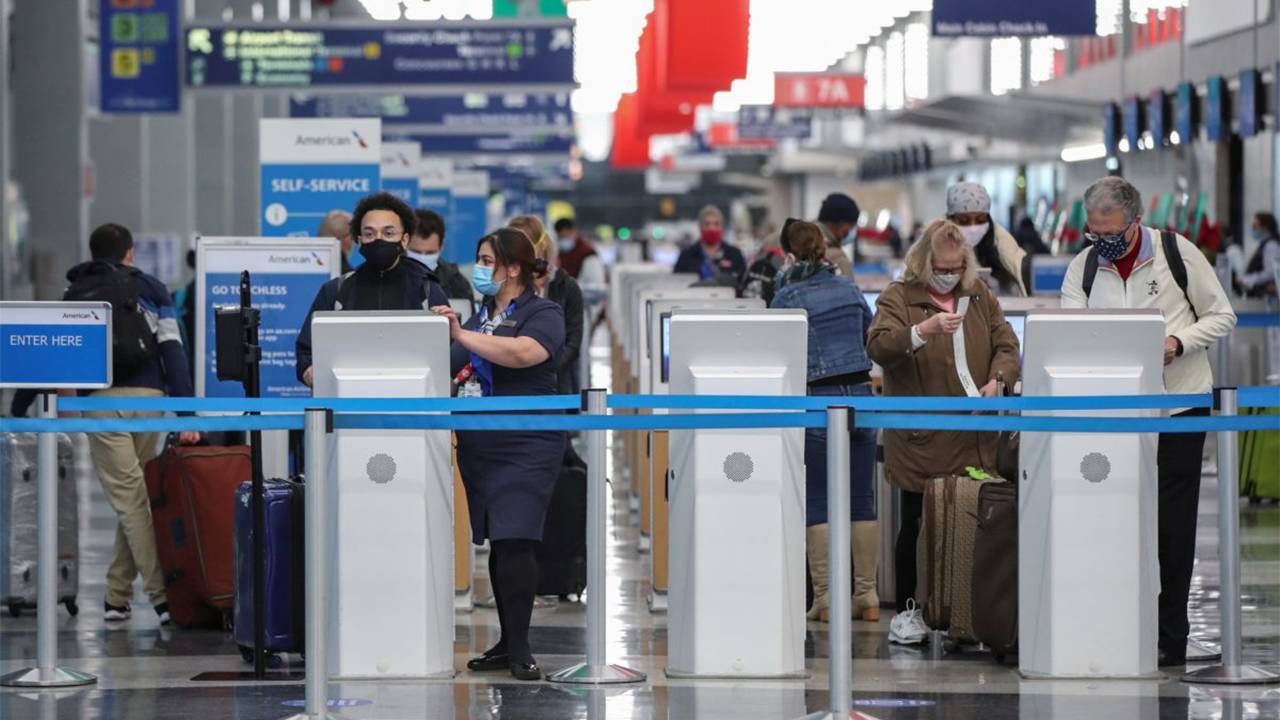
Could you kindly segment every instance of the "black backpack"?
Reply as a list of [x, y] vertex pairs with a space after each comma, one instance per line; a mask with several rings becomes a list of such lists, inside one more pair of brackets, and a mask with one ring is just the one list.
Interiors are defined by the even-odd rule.
[[[1165, 257], [1171, 273], [1176, 283], [1181, 290], [1196, 321], [1198, 321], [1198, 313], [1188, 294], [1188, 276], [1186, 267], [1177, 243], [1177, 235], [1164, 229], [1161, 233], [1161, 241]], [[1087, 299], [1090, 295], [1098, 269], [1098, 250], [1095, 245], [1089, 249], [1083, 274], [1082, 283], [1082, 289]]]
[[131, 270], [106, 263], [98, 263], [79, 276], [65, 293], [64, 301], [108, 302], [112, 308], [112, 352], [114, 384], [119, 384], [133, 377], [151, 363], [158, 354], [158, 344], [153, 330], [140, 303], [138, 283]]

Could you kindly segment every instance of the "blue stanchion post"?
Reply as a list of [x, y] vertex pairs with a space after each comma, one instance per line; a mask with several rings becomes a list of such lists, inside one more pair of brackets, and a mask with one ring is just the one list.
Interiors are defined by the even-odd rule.
[[[39, 432], [37, 439], [37, 665], [8, 674], [0, 678], [0, 686], [17, 687], [52, 688], [81, 686], [97, 683], [97, 677], [91, 674], [57, 666], [57, 656], [58, 494], [59, 475], [56, 432]], [[39, 398], [40, 416], [46, 420], [57, 420], [57, 395], [48, 392]]]
[[[1240, 584], [1238, 440], [1236, 430], [1224, 430], [1217, 433], [1220, 583], [1219, 600], [1222, 654], [1221, 663], [1188, 673], [1182, 678], [1185, 682], [1199, 684], [1268, 684], [1280, 682], [1280, 676], [1259, 667], [1245, 664], [1242, 657], [1242, 630]], [[1218, 416], [1235, 416], [1238, 410], [1238, 390], [1233, 387], [1223, 387], [1214, 392]]]
[[305, 615], [306, 687], [305, 712], [289, 716], [286, 720], [327, 720], [327, 684], [328, 680], [327, 655], [328, 606], [327, 601], [329, 558], [327, 552], [329, 545], [329, 472], [331, 468], [329, 437], [332, 431], [332, 411], [324, 409], [307, 409], [304, 421], [304, 444], [306, 477], [305, 496]]
[[854, 409], [847, 406], [829, 406], [826, 411], [827, 428], [826, 445], [827, 458], [829, 603], [829, 684], [830, 710], [808, 714], [804, 720], [849, 720], [851, 716], [852, 659], [851, 614], [852, 571], [850, 529], [851, 434], [853, 430]]
[[[585, 660], [548, 676], [550, 682], [586, 685], [620, 684], [642, 682], [647, 678], [645, 674], [624, 666], [608, 663], [605, 634], [607, 596], [606, 592], [607, 512], [608, 490], [606, 486], [605, 460], [606, 454], [606, 429], [595, 429], [584, 432], [587, 448], [587, 570], [586, 655]], [[583, 390], [582, 411], [591, 416], [607, 415], [607, 392], [602, 389]]]

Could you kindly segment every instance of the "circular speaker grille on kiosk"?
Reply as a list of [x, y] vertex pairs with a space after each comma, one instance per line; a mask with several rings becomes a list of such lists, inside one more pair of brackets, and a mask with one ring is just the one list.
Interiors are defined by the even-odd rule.
[[388, 483], [395, 478], [397, 470], [396, 463], [392, 457], [384, 453], [380, 453], [371, 457], [367, 463], [366, 470], [371, 481], [378, 484], [384, 484]]
[[743, 482], [751, 477], [754, 470], [754, 464], [750, 456], [743, 452], [733, 452], [726, 456], [723, 465], [723, 470], [726, 477], [733, 482]]
[[1080, 471], [1084, 479], [1092, 483], [1099, 483], [1106, 479], [1109, 475], [1111, 470], [1111, 464], [1107, 456], [1101, 453], [1094, 452], [1086, 455], [1082, 458], [1080, 465]]

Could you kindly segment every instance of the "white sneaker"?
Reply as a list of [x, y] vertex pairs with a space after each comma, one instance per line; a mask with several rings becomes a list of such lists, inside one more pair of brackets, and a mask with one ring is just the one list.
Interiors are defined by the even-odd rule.
[[108, 622], [122, 622], [130, 619], [131, 615], [131, 609], [128, 605], [120, 606], [113, 606], [104, 602], [104, 620]]
[[890, 624], [889, 642], [904, 645], [912, 645], [924, 643], [928, 636], [929, 628], [921, 617], [921, 609], [913, 599], [908, 599], [907, 610], [897, 614], [893, 617]]

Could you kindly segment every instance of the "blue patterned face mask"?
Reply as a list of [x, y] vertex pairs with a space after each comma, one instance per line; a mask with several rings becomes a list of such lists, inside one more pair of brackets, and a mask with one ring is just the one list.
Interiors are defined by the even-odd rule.
[[1112, 262], [1124, 256], [1129, 247], [1129, 241], [1125, 238], [1132, 225], [1128, 225], [1120, 233], [1108, 234], [1086, 233], [1085, 237], [1097, 248], [1100, 256], [1108, 261]]

